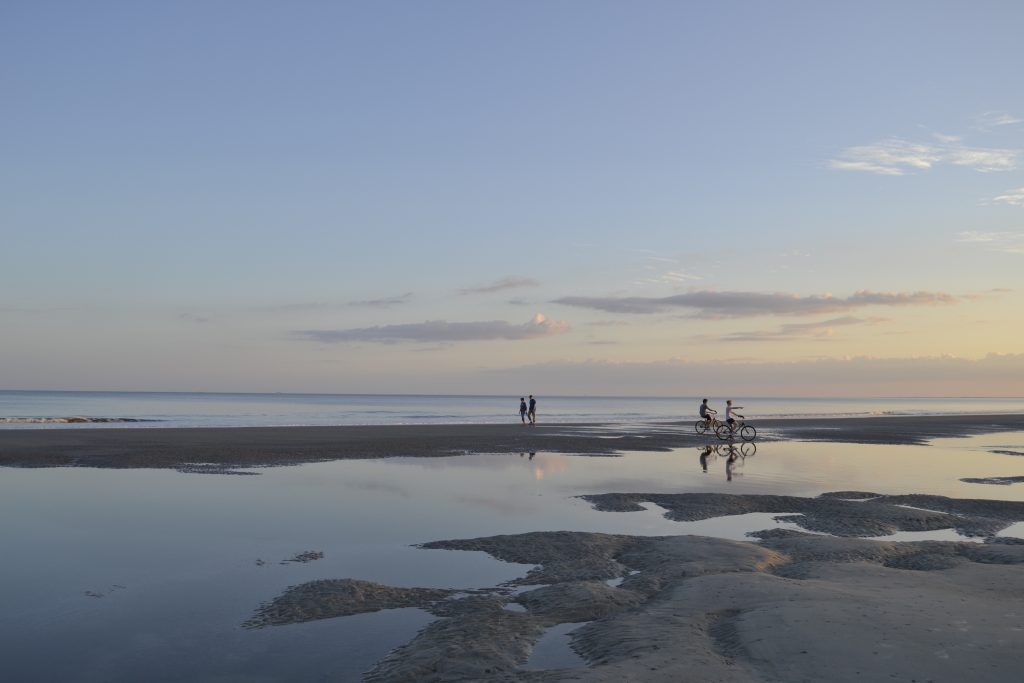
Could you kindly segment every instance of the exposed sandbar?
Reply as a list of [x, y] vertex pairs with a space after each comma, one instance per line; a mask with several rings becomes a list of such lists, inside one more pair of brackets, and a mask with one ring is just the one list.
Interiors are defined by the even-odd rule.
[[779, 495], [738, 495], [719, 493], [652, 494], [648, 493], [610, 493], [580, 496], [599, 510], [623, 512], [640, 511], [642, 502], [650, 502], [666, 509], [665, 517], [677, 521], [697, 521], [717, 517], [751, 513], [781, 513], [776, 519], [792, 522], [809, 531], [852, 537], [873, 537], [890, 535], [898, 531], [932, 531], [942, 529], [953, 529], [966, 536], [988, 537], [1024, 518], [1024, 502], [950, 498], [942, 496], [917, 494], [893, 495], [848, 491], [827, 493], [814, 498]]
[[[512, 453], [538, 451], [610, 456], [623, 451], [661, 451], [713, 442], [718, 439], [695, 434], [691, 418], [681, 422], [623, 426], [619, 425], [569, 424], [526, 427], [519, 424], [212, 428], [112, 428], [0, 430], [0, 466], [37, 467], [60, 466], [172, 468], [216, 472], [232, 468], [288, 464], [340, 459], [400, 456], [426, 457], [473, 453]], [[919, 444], [934, 438], [964, 436], [990, 432], [1024, 430], [1024, 415], [994, 415], [986, 416], [919, 416], [907, 417], [780, 420], [757, 422], [761, 439], [804, 439], [839, 442]]]
[[[412, 603], [439, 616], [406, 645], [390, 653], [367, 674], [370, 681], [726, 681], [742, 683], [807, 680], [1016, 681], [1024, 635], [1019, 617], [1024, 611], [1024, 543], [886, 542], [773, 530], [757, 544], [694, 536], [646, 537], [568, 532], [545, 532], [428, 543], [425, 548], [483, 551], [505, 561], [538, 564], [519, 584], [543, 581], [548, 585], [516, 595], [499, 586], [489, 593], [468, 596], [415, 593], [424, 589], [391, 589], [399, 595], [423, 595]], [[572, 648], [586, 660], [585, 668], [537, 671], [519, 669], [546, 627], [589, 620], [572, 635]], [[310, 619], [320, 618], [316, 583], [300, 587]], [[341, 612], [364, 611], [378, 607], [360, 598]], [[388, 589], [373, 592], [392, 605]], [[504, 609], [511, 603], [519, 604], [521, 612]], [[622, 579], [618, 586], [607, 585], [606, 579]], [[278, 600], [289, 601], [294, 588]]]

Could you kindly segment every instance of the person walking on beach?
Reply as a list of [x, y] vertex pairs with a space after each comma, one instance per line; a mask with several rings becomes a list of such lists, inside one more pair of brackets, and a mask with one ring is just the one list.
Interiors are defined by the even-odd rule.
[[532, 395], [529, 395], [529, 403], [528, 414], [531, 425], [534, 425], [536, 421], [536, 401]]
[[527, 405], [525, 401], [525, 398], [521, 397], [520, 400], [519, 413], [523, 424], [525, 425], [527, 421]]

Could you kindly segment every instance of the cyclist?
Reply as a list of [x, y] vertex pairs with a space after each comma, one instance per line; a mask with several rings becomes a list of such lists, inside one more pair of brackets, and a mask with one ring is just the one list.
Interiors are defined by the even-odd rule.
[[708, 399], [704, 398], [702, 403], [699, 409], [700, 416], [710, 425], [713, 419], [713, 416], [718, 413], [708, 405]]
[[741, 406], [732, 406], [732, 399], [726, 401], [726, 423], [729, 425], [730, 431], [734, 431], [736, 421], [734, 416], [741, 418], [745, 418], [742, 414], [736, 413], [735, 410], [744, 408]]

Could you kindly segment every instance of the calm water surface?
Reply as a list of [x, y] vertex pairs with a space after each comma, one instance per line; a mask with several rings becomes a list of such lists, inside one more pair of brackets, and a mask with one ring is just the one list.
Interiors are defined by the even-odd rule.
[[[519, 397], [526, 393], [503, 396], [415, 396], [387, 395], [253, 394], [0, 391], [0, 428], [15, 429], [37, 428], [128, 427], [191, 427], [498, 423], [518, 420]], [[910, 398], [862, 399], [735, 397], [750, 419], [782, 417], [830, 417], [884, 415], [1024, 413], [1024, 398]], [[587, 422], [639, 423], [680, 419], [695, 420], [701, 397], [646, 398], [642, 397], [579, 397], [539, 396], [539, 420], [544, 423]], [[142, 420], [138, 422], [93, 423], [67, 423], [69, 418]], [[710, 396], [712, 405], [723, 412], [725, 397]]]
[[[319, 578], [356, 578], [403, 586], [466, 588], [490, 587], [524, 574], [530, 567], [499, 562], [484, 554], [417, 549], [411, 545], [432, 540], [545, 530], [570, 530], [651, 535], [692, 533], [742, 539], [747, 531], [780, 526], [766, 513], [684, 523], [667, 521], [656, 507], [636, 513], [599, 513], [574, 496], [587, 493], [711, 491], [811, 495], [834, 490], [862, 490], [889, 493], [923, 492], [962, 497], [1024, 500], [1024, 486], [991, 486], [961, 483], [959, 478], [1022, 475], [1024, 458], [989, 452], [993, 450], [1024, 450], [1024, 433], [1006, 433], [966, 439], [945, 439], [926, 447], [773, 442], [757, 444], [756, 453], [736, 460], [727, 473], [725, 452], [686, 449], [665, 453], [630, 453], [620, 457], [583, 457], [547, 453], [332, 462], [258, 470], [259, 476], [185, 474], [165, 470], [0, 469], [0, 527], [4, 561], [0, 568], [0, 638], [6, 653], [0, 660], [0, 681], [291, 681], [352, 680], [435, 618], [421, 610], [405, 609], [257, 630], [240, 628], [258, 606], [292, 585]], [[280, 564], [306, 549], [324, 551], [324, 559], [307, 564]], [[948, 533], [928, 536], [909, 534], [906, 538], [954, 538]]]

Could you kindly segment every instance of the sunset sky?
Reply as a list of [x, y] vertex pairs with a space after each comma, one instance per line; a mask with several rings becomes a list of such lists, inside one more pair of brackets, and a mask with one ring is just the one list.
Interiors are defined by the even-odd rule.
[[0, 389], [50, 389], [490, 394], [528, 385], [538, 394], [898, 396], [1024, 396], [1024, 61], [1024, 4], [1016, 2], [366, 2], [57, 2], [17, 0], [0, 4]]

